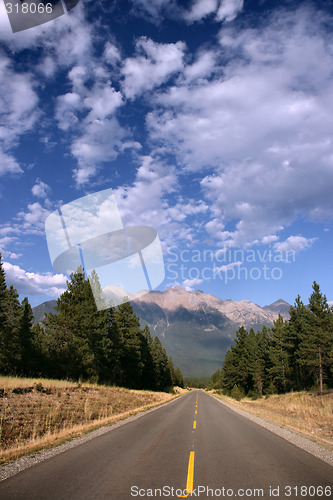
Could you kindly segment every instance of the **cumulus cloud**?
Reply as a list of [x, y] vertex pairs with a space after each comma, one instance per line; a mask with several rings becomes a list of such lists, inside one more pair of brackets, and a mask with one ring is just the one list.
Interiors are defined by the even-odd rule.
[[86, 84], [86, 79], [90, 78], [86, 68], [75, 66], [70, 70], [69, 75], [74, 90], [58, 97], [57, 101], [56, 114], [60, 129], [71, 132], [71, 143], [70, 148], [72, 155], [76, 158], [78, 166], [74, 168], [73, 176], [79, 186], [87, 183], [98, 171], [103, 162], [112, 161], [125, 147], [137, 149], [141, 146], [137, 143], [129, 141], [131, 135], [120, 125], [116, 115], [117, 109], [123, 105], [123, 99], [121, 93], [115, 90], [108, 79], [108, 75], [102, 69], [92, 86]]
[[316, 240], [316, 238], [306, 238], [302, 236], [289, 236], [285, 241], [281, 242], [277, 242], [274, 246], [275, 250], [282, 252], [298, 252], [302, 250], [306, 249], [312, 246], [312, 245]]
[[228, 264], [220, 266], [221, 267], [215, 267], [214, 270], [215, 273], [226, 272], [230, 269], [233, 269], [234, 267], [242, 265], [244, 263], [241, 261], [235, 261], [237, 262], [232, 262]]
[[39, 198], [45, 199], [51, 191], [51, 187], [39, 179], [37, 177], [35, 185], [32, 187], [31, 191], [33, 195]]
[[183, 286], [187, 291], [192, 292], [196, 289], [194, 288], [198, 286], [205, 280], [199, 278], [196, 278], [192, 279], [187, 279], [183, 281], [181, 286]]
[[22, 73], [16, 72], [10, 59], [0, 50], [0, 175], [9, 174], [18, 174], [22, 173], [22, 169], [10, 150], [18, 145], [21, 136], [33, 127], [39, 114], [37, 110], [38, 97], [34, 89], [33, 77], [28, 73]]
[[87, 183], [96, 173], [101, 163], [115, 159], [122, 149], [127, 135], [125, 130], [119, 124], [117, 120], [112, 118], [105, 120], [95, 120], [83, 125], [82, 130], [82, 135], [72, 141], [71, 152], [78, 162], [78, 168], [74, 168], [74, 178], [79, 186]]
[[[301, 8], [294, 12], [279, 11], [268, 18], [266, 24], [259, 27], [240, 30], [230, 26], [220, 32], [220, 54], [217, 50], [213, 76], [201, 81], [199, 76], [195, 83], [179, 79], [175, 85], [155, 93], [153, 100], [155, 108], [147, 117], [147, 125], [157, 150], [165, 150], [176, 155], [179, 165], [187, 172], [203, 172], [201, 186], [206, 200], [211, 205], [211, 220], [206, 227], [210, 235], [229, 246], [265, 243], [301, 215], [315, 221], [332, 219], [333, 207], [330, 187], [333, 183], [333, 148], [329, 132], [333, 127], [331, 108], [333, 102], [331, 69], [333, 65], [333, 56], [329, 47], [333, 39], [322, 18], [308, 8]], [[223, 65], [218, 62], [224, 58]]]
[[234, 20], [241, 11], [242, 11], [244, 3], [244, 0], [222, 0], [216, 15], [217, 20], [222, 21], [226, 21], [228, 22]]
[[21, 174], [23, 171], [19, 164], [12, 154], [0, 150], [0, 176], [2, 176], [9, 173], [10, 174]]
[[196, 0], [192, 5], [190, 10], [184, 13], [184, 17], [186, 20], [191, 22], [200, 20], [211, 14], [215, 12], [218, 6], [218, 0]]
[[133, 98], [166, 82], [171, 76], [180, 71], [183, 66], [183, 59], [185, 51], [185, 44], [179, 41], [175, 43], [164, 44], [155, 42], [149, 38], [143, 37], [136, 42], [136, 57], [126, 59], [122, 69], [122, 74], [124, 78], [122, 87], [127, 98]]
[[22, 222], [22, 229], [26, 231], [27, 230], [38, 233], [44, 229], [44, 224], [46, 219], [50, 212], [42, 206], [39, 202], [38, 202], [28, 204], [27, 211], [18, 213], [18, 217]]
[[[141, 162], [137, 171], [135, 181], [130, 185], [119, 187], [114, 192], [121, 217], [125, 225], [139, 224], [151, 226], [157, 230], [165, 248], [174, 245], [176, 240], [189, 243], [195, 238], [197, 229], [196, 225], [202, 216], [208, 212], [208, 206], [201, 200], [185, 200], [178, 194], [180, 187], [176, 169], [165, 162], [150, 156], [145, 156], [140, 158]], [[175, 197], [176, 201], [171, 201], [170, 197]]]
[[6, 279], [7, 285], [12, 285], [17, 289], [19, 294], [26, 295], [37, 295], [42, 293], [54, 298], [56, 298], [66, 290], [66, 285], [67, 277], [61, 274], [43, 273], [38, 273], [28, 272], [16, 265], [14, 265], [8, 262], [3, 262], [3, 267], [6, 274]]
[[218, 22], [224, 21], [227, 22], [234, 20], [243, 8], [244, 0], [194, 0], [184, 7], [184, 3], [180, 0], [130, 0], [134, 7], [132, 12], [136, 15], [141, 16], [154, 23], [160, 23], [166, 18], [170, 18], [179, 21], [183, 21], [190, 23], [200, 21], [210, 15], [214, 15], [214, 20]]

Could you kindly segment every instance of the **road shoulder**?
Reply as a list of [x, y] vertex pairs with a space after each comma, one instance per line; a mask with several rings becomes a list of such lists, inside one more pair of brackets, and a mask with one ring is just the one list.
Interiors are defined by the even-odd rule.
[[333, 467], [333, 452], [329, 449], [329, 445], [322, 445], [317, 442], [312, 441], [312, 439], [301, 433], [269, 421], [239, 408], [223, 400], [216, 395], [208, 394], [220, 403], [235, 412], [241, 415], [282, 438], [318, 458]]

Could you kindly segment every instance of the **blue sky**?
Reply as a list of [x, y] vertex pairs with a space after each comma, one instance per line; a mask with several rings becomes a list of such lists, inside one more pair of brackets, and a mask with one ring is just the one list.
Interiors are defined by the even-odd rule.
[[333, 298], [333, 261], [332, 257], [333, 179], [333, 10], [331, 2], [251, 0], [107, 0], [82, 0], [70, 13], [41, 26], [12, 34], [2, 0], [0, 0], [0, 244], [8, 284], [12, 284], [35, 305], [61, 295], [68, 277], [53, 270], [47, 248], [44, 225], [47, 215], [63, 204], [95, 191], [112, 188], [124, 224], [154, 226], [162, 243], [167, 276], [158, 289], [179, 285], [234, 300], [249, 299], [263, 306], [281, 298], [293, 303], [298, 294], [307, 302], [314, 279], [331, 302]]

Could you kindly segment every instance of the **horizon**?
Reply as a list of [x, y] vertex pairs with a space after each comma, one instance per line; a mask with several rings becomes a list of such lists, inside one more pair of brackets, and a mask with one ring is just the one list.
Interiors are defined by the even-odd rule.
[[[7, 284], [17, 288], [21, 301], [26, 295], [33, 307], [58, 297], [64, 292], [69, 275], [52, 267], [45, 231], [45, 219], [77, 199], [103, 190], [112, 189], [121, 226], [150, 226], [157, 231], [163, 254], [166, 278], [155, 288], [159, 292], [178, 285], [189, 291], [201, 290], [223, 300], [248, 300], [263, 307], [281, 299], [292, 305], [298, 295], [307, 304], [315, 280], [332, 306], [333, 302], [332, 220], [333, 144], [329, 131], [333, 126], [332, 100], [333, 56], [330, 47], [332, 43], [333, 5], [323, 1], [283, 0], [273, 7], [269, 1], [215, 0], [132, 0], [109, 2], [80, 1], [70, 12], [39, 26], [12, 33], [3, 0], [0, 0], [0, 178], [0, 245]], [[108, 233], [108, 223], [100, 226]]]

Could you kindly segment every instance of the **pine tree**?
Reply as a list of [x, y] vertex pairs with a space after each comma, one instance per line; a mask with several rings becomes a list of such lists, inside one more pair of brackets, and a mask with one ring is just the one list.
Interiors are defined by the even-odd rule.
[[46, 332], [48, 354], [51, 360], [50, 364], [54, 376], [62, 378], [71, 378], [77, 380], [81, 378], [96, 381], [107, 378], [107, 355], [111, 344], [108, 338], [108, 320], [107, 311], [97, 311], [96, 306], [89, 282], [85, 277], [83, 269], [79, 268], [76, 272], [71, 274], [70, 279], [67, 283], [67, 289], [58, 300], [56, 308], [58, 314], [49, 313], [44, 321]]
[[308, 387], [309, 383], [311, 383], [311, 378], [308, 367], [300, 362], [299, 351], [299, 347], [303, 337], [306, 335], [307, 327], [308, 311], [298, 294], [293, 307], [292, 305], [290, 309], [290, 318], [286, 330], [286, 340], [288, 344], [288, 350], [291, 370], [290, 379], [293, 388], [297, 390]]
[[9, 374], [17, 374], [19, 370], [21, 355], [19, 337], [19, 325], [21, 314], [21, 307], [16, 289], [11, 285], [6, 291], [4, 305], [6, 314], [4, 323], [0, 332], [0, 369], [2, 373]]
[[146, 325], [142, 332], [142, 359], [144, 367], [143, 366], [142, 381], [142, 388], [153, 390], [157, 388], [155, 375], [155, 367], [152, 352], [153, 339], [150, 333], [148, 326]]
[[258, 331], [255, 336], [254, 343], [254, 348], [252, 352], [253, 360], [252, 371], [253, 383], [255, 392], [261, 397], [270, 383], [270, 380], [268, 374], [269, 364], [269, 334], [267, 329], [265, 325], [264, 325], [261, 331]]
[[253, 386], [252, 371], [250, 364], [252, 362], [252, 357], [250, 361], [251, 342], [248, 341], [249, 334], [243, 326], [238, 329], [236, 333], [235, 343], [226, 353], [225, 360], [222, 369], [222, 384], [227, 393], [230, 393], [234, 386], [237, 386], [247, 393]]
[[125, 302], [119, 305], [115, 312], [115, 320], [119, 337], [119, 363], [120, 367], [119, 374], [120, 377], [117, 383], [126, 387], [139, 388], [141, 384], [143, 365], [141, 357], [142, 334], [140, 328], [139, 319], [134, 313], [133, 308], [129, 302]]
[[4, 331], [5, 325], [7, 321], [6, 301], [7, 299], [7, 289], [5, 276], [5, 272], [3, 268], [1, 252], [0, 254], [0, 336], [2, 331]]
[[269, 371], [275, 386], [279, 392], [286, 392], [289, 387], [290, 365], [288, 350], [289, 345], [287, 338], [287, 322], [284, 321], [282, 316], [279, 313], [278, 319], [274, 321], [274, 325], [271, 329], [270, 358], [272, 366]]
[[161, 390], [165, 389], [173, 384], [172, 383], [169, 366], [169, 361], [166, 352], [161, 343], [160, 339], [156, 336], [153, 340], [151, 347], [151, 351], [152, 357], [154, 364], [154, 373], [156, 384], [156, 389]]
[[298, 354], [301, 364], [311, 367], [315, 374], [319, 380], [320, 392], [323, 392], [323, 384], [324, 378], [327, 373], [332, 362], [332, 349], [333, 337], [332, 320], [331, 316], [332, 312], [328, 306], [326, 296], [321, 293], [318, 283], [313, 282], [313, 291], [309, 299], [309, 308], [307, 312], [307, 330], [302, 336], [298, 351]]
[[175, 370], [175, 386], [183, 388], [184, 386], [184, 382], [182, 373], [179, 367], [178, 366]]
[[19, 370], [21, 374], [27, 376], [32, 374], [33, 370], [33, 366], [32, 366], [34, 354], [33, 337], [33, 333], [32, 329], [33, 323], [33, 313], [27, 297], [25, 297], [22, 302], [21, 307], [21, 317], [19, 323], [19, 329], [18, 334], [20, 346], [20, 365]]

